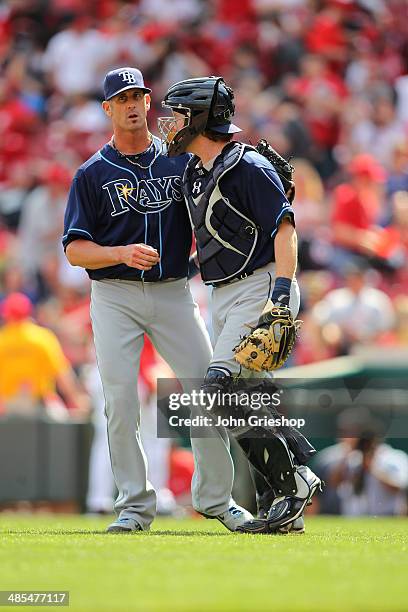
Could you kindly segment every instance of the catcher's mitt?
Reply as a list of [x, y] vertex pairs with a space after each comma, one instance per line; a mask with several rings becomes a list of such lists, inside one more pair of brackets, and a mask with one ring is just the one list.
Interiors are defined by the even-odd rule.
[[267, 304], [261, 316], [255, 329], [241, 340], [239, 344], [234, 348], [235, 360], [243, 366], [253, 371], [271, 371], [280, 368], [286, 361], [293, 347], [302, 321], [293, 319], [289, 308], [285, 306], [274, 306], [269, 299]]
[[293, 178], [294, 167], [275, 150], [265, 139], [260, 139], [255, 147], [257, 151], [271, 162], [280, 178], [285, 191], [285, 193], [290, 203], [293, 202], [295, 195], [295, 185]]

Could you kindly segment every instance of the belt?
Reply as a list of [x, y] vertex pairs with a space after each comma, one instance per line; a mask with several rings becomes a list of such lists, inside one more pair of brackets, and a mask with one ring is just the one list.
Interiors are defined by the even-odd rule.
[[143, 278], [115, 278], [109, 279], [111, 278], [101, 279], [102, 280], [117, 280], [127, 282], [138, 282], [144, 284], [158, 284], [179, 280], [185, 277], [171, 277], [169, 278], [153, 280], [146, 280]]
[[151, 280], [146, 280], [142, 278], [137, 280], [136, 282], [141, 282], [147, 284], [158, 284], [170, 282], [174, 281], [179, 280], [184, 277], [171, 277], [164, 279], [160, 280], [160, 279], [149, 281]]
[[249, 272], [246, 272], [227, 280], [215, 283], [208, 283], [215, 288], [216, 288], [232, 284], [240, 280], [242, 280], [250, 276], [255, 272], [253, 271]]

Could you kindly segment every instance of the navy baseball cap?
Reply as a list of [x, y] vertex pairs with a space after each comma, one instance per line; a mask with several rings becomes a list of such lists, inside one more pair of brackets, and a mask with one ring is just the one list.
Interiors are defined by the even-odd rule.
[[144, 90], [145, 93], [150, 93], [152, 89], [145, 87], [142, 72], [136, 68], [125, 67], [113, 70], [107, 73], [105, 77], [103, 86], [104, 92], [104, 99], [108, 100], [123, 91], [134, 88], [138, 88]]

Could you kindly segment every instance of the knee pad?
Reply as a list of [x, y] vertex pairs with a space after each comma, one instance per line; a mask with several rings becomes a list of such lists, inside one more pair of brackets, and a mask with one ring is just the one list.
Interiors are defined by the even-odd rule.
[[227, 368], [217, 367], [209, 367], [205, 376], [201, 389], [209, 393], [215, 393], [216, 391], [225, 392], [229, 392], [232, 388], [233, 384], [233, 380], [231, 372]]
[[[205, 393], [208, 401], [212, 407], [212, 413], [223, 417], [228, 415], [229, 411], [226, 409], [223, 397], [223, 393], [230, 393], [233, 387], [233, 378], [231, 373], [227, 368], [217, 367], [210, 367], [207, 371], [203, 384], [201, 386], [201, 391]], [[209, 397], [211, 397], [212, 402], [209, 402]], [[215, 396], [215, 401], [212, 397]]]

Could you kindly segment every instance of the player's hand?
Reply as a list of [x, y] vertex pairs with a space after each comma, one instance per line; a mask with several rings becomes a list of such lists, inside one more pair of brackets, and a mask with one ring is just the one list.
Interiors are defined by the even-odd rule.
[[142, 270], [149, 270], [160, 261], [160, 256], [156, 249], [148, 245], [142, 243], [140, 244], [133, 244], [119, 247], [120, 258], [120, 262], [126, 264], [127, 266]]

